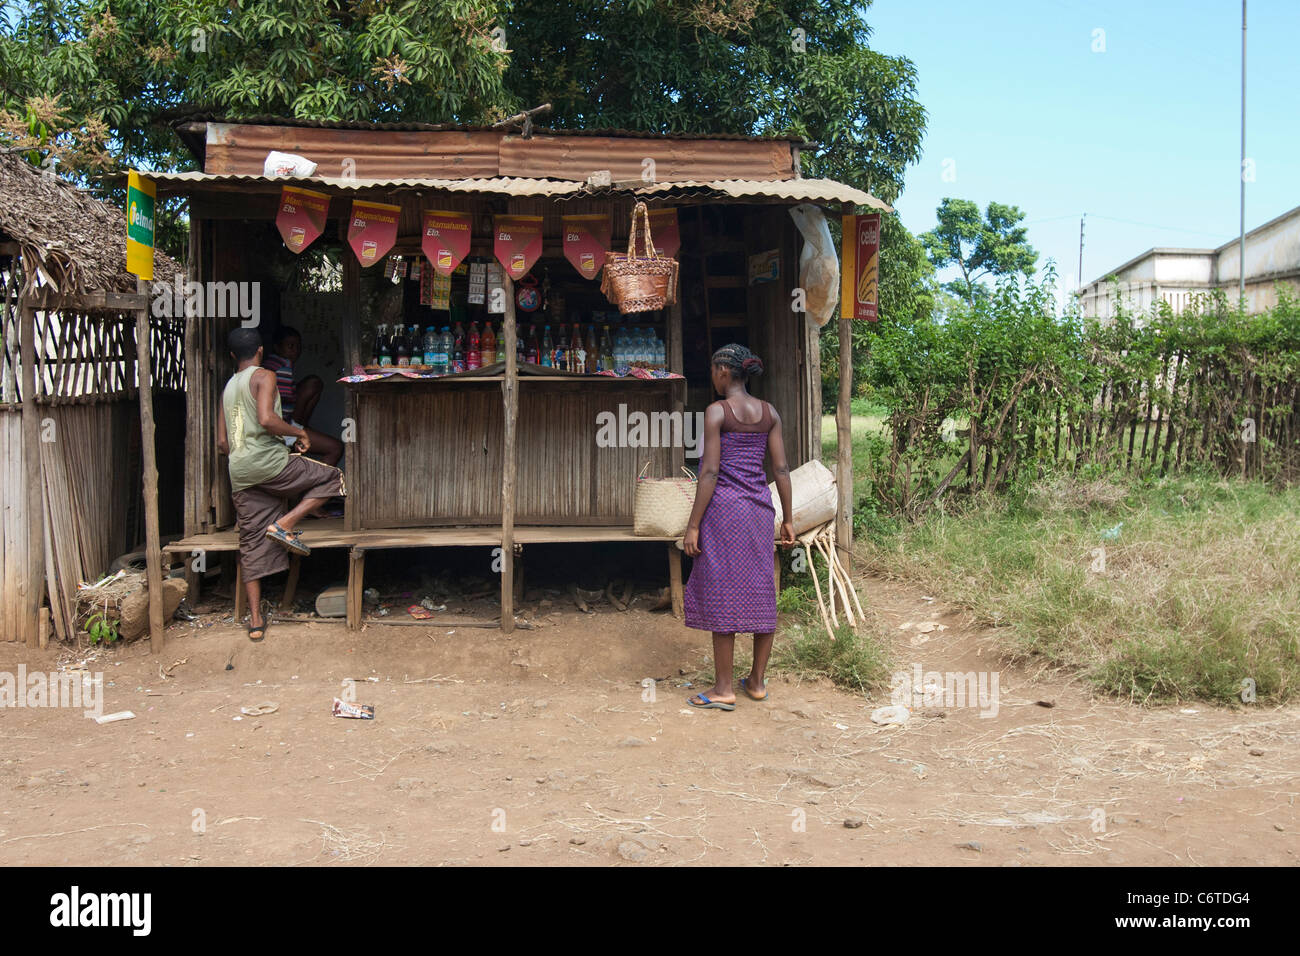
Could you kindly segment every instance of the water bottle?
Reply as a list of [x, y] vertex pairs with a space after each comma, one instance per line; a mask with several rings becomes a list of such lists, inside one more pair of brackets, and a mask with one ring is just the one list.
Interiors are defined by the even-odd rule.
[[449, 369], [453, 344], [452, 336], [448, 326], [444, 326], [440, 332], [435, 364], [437, 365], [436, 371], [440, 374], [446, 374]]
[[437, 350], [439, 337], [433, 326], [429, 326], [425, 330], [423, 338], [423, 364], [431, 368], [435, 368], [437, 363]]

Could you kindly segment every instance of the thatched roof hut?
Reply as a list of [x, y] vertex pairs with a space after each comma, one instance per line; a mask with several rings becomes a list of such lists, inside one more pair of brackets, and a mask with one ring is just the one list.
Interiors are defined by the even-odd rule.
[[[116, 206], [98, 199], [57, 176], [39, 171], [15, 154], [0, 154], [0, 242], [16, 242], [24, 273], [24, 292], [39, 282], [60, 295], [136, 291], [136, 278], [126, 270], [125, 238], [126, 226], [124, 213]], [[182, 269], [159, 249], [155, 253], [155, 271], [160, 275], [172, 276]]]
[[[51, 627], [62, 639], [73, 639], [77, 630], [77, 586], [102, 576], [112, 559], [144, 540], [150, 545], [151, 633], [160, 647], [162, 629], [159, 554], [157, 444], [168, 449], [184, 442], [184, 322], [151, 316], [149, 294], [126, 269], [126, 221], [122, 210], [7, 153], [0, 156], [0, 639], [43, 645]], [[155, 268], [168, 277], [183, 271], [169, 256], [155, 252]], [[164, 488], [180, 482], [173, 455], [164, 461]], [[169, 396], [160, 403], [155, 433], [154, 391]]]

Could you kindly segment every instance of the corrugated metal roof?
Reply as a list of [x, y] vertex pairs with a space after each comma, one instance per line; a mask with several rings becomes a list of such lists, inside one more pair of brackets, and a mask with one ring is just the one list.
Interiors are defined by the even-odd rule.
[[[207, 122], [233, 124], [287, 126], [329, 129], [411, 131], [503, 131], [504, 128], [484, 125], [465, 125], [450, 123], [341, 121], [311, 120], [272, 115], [234, 117], [211, 113], [199, 113], [182, 117], [174, 121], [178, 124], [189, 122]], [[534, 125], [534, 132], [541, 135], [594, 136], [710, 140], [731, 140], [761, 142], [769, 141], [803, 143], [805, 138], [791, 135], [755, 135], [731, 133], [698, 133], [641, 131], [618, 128], [559, 129]]]
[[500, 177], [483, 179], [381, 179], [326, 177], [272, 177], [248, 174], [213, 174], [192, 171], [173, 173], [143, 173], [160, 184], [209, 184], [236, 183], [290, 185], [300, 185], [306, 188], [321, 187], [353, 191], [374, 189], [416, 188], [456, 192], [491, 193], [516, 196], [553, 196], [573, 194], [581, 191], [584, 184], [570, 181]]
[[[892, 207], [868, 193], [832, 180], [812, 179], [768, 181], [738, 180], [692, 181], [618, 187], [590, 188], [578, 181], [499, 177], [486, 179], [378, 179], [323, 177], [296, 178], [238, 174], [210, 174], [199, 172], [144, 173], [159, 184], [191, 185], [222, 184], [300, 185], [306, 188], [319, 187], [351, 191], [410, 188], [467, 193], [484, 193], [523, 197], [553, 197], [629, 193], [646, 198], [686, 195], [704, 197], [789, 199], [798, 201], [857, 204], [889, 212]], [[182, 193], [189, 190], [163, 190]]]
[[735, 198], [780, 198], [814, 202], [829, 202], [852, 203], [890, 212], [892, 207], [866, 192], [836, 181], [824, 179], [797, 179], [776, 181], [718, 180], [703, 182], [684, 182], [660, 183], [638, 188], [634, 192], [642, 196], [701, 192]]

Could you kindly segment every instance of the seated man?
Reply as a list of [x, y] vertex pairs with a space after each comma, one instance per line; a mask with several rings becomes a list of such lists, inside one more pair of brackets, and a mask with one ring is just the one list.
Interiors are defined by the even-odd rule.
[[[301, 355], [302, 345], [301, 335], [296, 329], [282, 325], [274, 335], [273, 343], [274, 353], [263, 362], [265, 368], [275, 373], [277, 387], [285, 421], [306, 430], [315, 456], [330, 465], [337, 465], [343, 453], [342, 444], [334, 438], [306, 427], [323, 391], [323, 382], [317, 375], [310, 375], [295, 383], [293, 377], [295, 363]], [[286, 438], [286, 443], [292, 445], [294, 438]]]
[[[307, 430], [284, 420], [274, 374], [262, 367], [263, 349], [259, 333], [253, 328], [235, 328], [226, 339], [238, 369], [225, 386], [218, 416], [218, 451], [227, 455], [234, 504], [238, 519], [240, 567], [249, 604], [249, 639], [257, 643], [265, 637], [266, 624], [261, 605], [261, 578], [286, 570], [289, 564], [286, 548], [300, 554], [310, 554], [294, 529], [299, 520], [331, 498], [345, 494], [340, 470], [301, 455], [312, 446]], [[284, 512], [284, 498], [302, 498], [290, 511]], [[297, 454], [290, 454], [285, 439], [292, 439]]]

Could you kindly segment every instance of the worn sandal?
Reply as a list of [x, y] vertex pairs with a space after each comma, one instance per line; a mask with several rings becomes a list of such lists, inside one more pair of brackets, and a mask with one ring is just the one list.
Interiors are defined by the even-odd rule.
[[763, 683], [764, 692], [762, 696], [756, 696], [747, 685], [747, 678], [742, 678], [739, 682], [742, 689], [750, 699], [760, 702], [768, 700], [769, 694], [767, 687], [767, 682], [765, 679]]
[[[264, 640], [267, 629], [267, 622], [262, 625], [258, 626], [249, 625], [248, 630], [249, 641], [256, 643], [260, 643]], [[258, 636], [253, 636], [256, 631]]]
[[710, 700], [710, 698], [702, 693], [691, 695], [697, 698], [704, 703], [695, 703], [691, 697], [688, 697], [687, 702], [690, 706], [700, 709], [719, 709], [725, 711], [735, 711], [735, 703], [730, 703]]
[[300, 541], [301, 532], [295, 531], [291, 532], [284, 529], [275, 521], [265, 532], [266, 536], [277, 541], [290, 550], [302, 555], [309, 555], [312, 551]]

